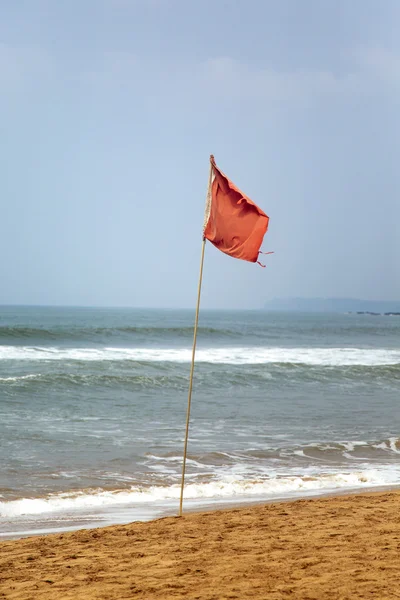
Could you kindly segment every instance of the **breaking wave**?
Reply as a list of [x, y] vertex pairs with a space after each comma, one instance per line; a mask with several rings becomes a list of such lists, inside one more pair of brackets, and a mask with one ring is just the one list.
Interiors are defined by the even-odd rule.
[[[321, 366], [371, 366], [400, 365], [400, 350], [390, 349], [338, 348], [290, 348], [268, 347], [236, 347], [204, 348], [199, 348], [196, 353], [196, 362], [203, 363], [244, 365], [267, 364], [283, 364]], [[75, 348], [16, 346], [0, 346], [0, 360], [39, 361], [111, 361], [156, 362], [189, 363], [191, 359], [191, 348], [121, 348], [117, 347], [95, 348]]]
[[[185, 499], [190, 500], [221, 500], [233, 498], [239, 501], [249, 499], [256, 496], [266, 500], [282, 497], [299, 496], [312, 492], [327, 492], [335, 490], [356, 489], [380, 486], [391, 486], [398, 482], [398, 473], [389, 470], [383, 471], [371, 469], [346, 473], [324, 474], [315, 477], [309, 476], [278, 477], [261, 480], [214, 481], [205, 483], [188, 483], [185, 489]], [[121, 505], [131, 505], [160, 502], [179, 499], [181, 485], [176, 484], [169, 486], [155, 486], [147, 488], [133, 487], [129, 490], [106, 491], [102, 490], [90, 490], [71, 493], [52, 494], [44, 498], [25, 498], [0, 503], [0, 517], [9, 519], [25, 515], [36, 515], [49, 513], [111, 507]]]

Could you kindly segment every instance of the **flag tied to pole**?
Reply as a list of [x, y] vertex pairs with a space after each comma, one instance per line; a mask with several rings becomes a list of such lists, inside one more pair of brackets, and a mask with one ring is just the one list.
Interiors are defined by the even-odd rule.
[[252, 262], [257, 262], [263, 238], [268, 228], [269, 218], [257, 205], [234, 185], [217, 167], [213, 156], [210, 156], [211, 172], [210, 183], [207, 195], [206, 211], [203, 235], [205, 239], [209, 240], [216, 248], [232, 257]]

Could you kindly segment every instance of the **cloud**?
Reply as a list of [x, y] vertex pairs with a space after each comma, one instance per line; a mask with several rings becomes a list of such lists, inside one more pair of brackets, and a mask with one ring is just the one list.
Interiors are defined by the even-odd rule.
[[167, 6], [171, 4], [172, 0], [104, 0], [105, 4], [109, 4], [113, 7], [117, 7], [119, 6], [126, 7], [130, 8], [138, 5], [151, 6], [149, 7], [163, 5]]
[[20, 90], [28, 85], [34, 84], [40, 79], [50, 74], [52, 70], [52, 61], [47, 53], [39, 47], [32, 47], [12, 46], [0, 43], [0, 89], [3, 94], [15, 90]]
[[181, 107], [203, 108], [211, 110], [217, 101], [222, 102], [228, 111], [242, 109], [258, 111], [266, 107], [283, 106], [311, 107], [316, 103], [345, 102], [351, 99], [357, 100], [393, 91], [393, 84], [398, 84], [400, 77], [400, 56], [383, 48], [360, 48], [338, 55], [338, 61], [342, 66], [341, 70], [321, 69], [312, 69], [305, 66], [285, 71], [269, 67], [260, 67], [225, 56], [217, 56], [201, 62], [193, 62], [184, 57], [178, 62], [167, 59], [153, 60], [125, 52], [105, 52], [97, 58], [97, 65], [84, 76], [89, 84], [100, 86], [118, 94], [118, 88], [131, 88], [142, 97], [147, 97], [166, 106], [172, 102]]
[[346, 52], [344, 56], [347, 69], [339, 73], [331, 71], [302, 68], [286, 71], [269, 68], [256, 68], [228, 57], [221, 57], [208, 60], [203, 67], [205, 79], [215, 94], [258, 100], [263, 103], [268, 102], [298, 103], [322, 99], [339, 99], [376, 92], [378, 87], [400, 83], [400, 55], [383, 48], [361, 48], [356, 50]]
[[118, 87], [128, 85], [140, 89], [141, 94], [159, 95], [160, 100], [167, 101], [172, 98], [181, 103], [192, 102], [212, 106], [216, 100], [223, 100], [226, 105], [248, 102], [253, 103], [286, 102], [305, 100], [320, 94], [333, 95], [339, 93], [343, 86], [350, 87], [356, 85], [351, 75], [340, 78], [328, 71], [314, 71], [303, 69], [285, 72], [272, 69], [260, 69], [228, 57], [215, 57], [202, 62], [193, 63], [183, 60], [179, 63], [166, 60], [156, 61], [147, 60], [127, 52], [104, 52], [95, 69], [84, 74], [89, 83], [117, 91]]
[[216, 104], [224, 106], [227, 115], [240, 113], [244, 117], [251, 119], [268, 109], [284, 107], [309, 108], [321, 103], [327, 106], [332, 103], [345, 103], [351, 100], [360, 101], [365, 97], [396, 94], [400, 80], [400, 55], [382, 47], [360, 47], [338, 54], [339, 69], [312, 69], [304, 65], [288, 70], [277, 69], [270, 66], [258, 66], [226, 56], [213, 56], [203, 61], [195, 61], [184, 55], [177, 61], [167, 57], [153, 58], [112, 49], [80, 56], [71, 55], [67, 61], [61, 56], [51, 55], [43, 48], [22, 46], [18, 47], [0, 44], [0, 90], [4, 96], [11, 92], [26, 93], [26, 89], [45, 89], [44, 81], [68, 80], [71, 89], [86, 87], [89, 93], [104, 94], [108, 98], [119, 94], [124, 97], [164, 111], [175, 110], [212, 116]]
[[314, 71], [303, 69], [288, 71], [279, 71], [269, 68], [257, 69], [228, 57], [210, 59], [204, 66], [204, 75], [214, 93], [220, 93], [225, 96], [234, 95], [245, 98], [250, 98], [273, 102], [278, 101], [289, 101], [302, 99], [319, 94], [337, 94], [343, 86], [352, 86], [352, 76], [339, 78], [329, 71]]
[[143, 61], [139, 61], [135, 54], [129, 52], [115, 51], [106, 51], [98, 55], [96, 65], [94, 65], [78, 75], [82, 80], [94, 85], [109, 87], [132, 84], [135, 80], [143, 66]]
[[358, 64], [365, 74], [369, 73], [373, 75], [377, 78], [388, 83], [398, 85], [400, 82], [400, 55], [392, 51], [382, 47], [371, 47], [369, 48], [358, 48], [353, 53], [354, 60]]

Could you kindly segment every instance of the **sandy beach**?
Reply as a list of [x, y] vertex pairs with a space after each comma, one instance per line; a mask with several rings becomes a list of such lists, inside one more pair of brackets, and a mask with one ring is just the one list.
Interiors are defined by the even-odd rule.
[[39, 598], [62, 599], [184, 598], [210, 600], [257, 598], [276, 600], [286, 598], [319, 599], [400, 598], [400, 492], [394, 491], [288, 502], [186, 515], [182, 518], [170, 517], [148, 522], [9, 541], [0, 544], [0, 598], [15, 600]]

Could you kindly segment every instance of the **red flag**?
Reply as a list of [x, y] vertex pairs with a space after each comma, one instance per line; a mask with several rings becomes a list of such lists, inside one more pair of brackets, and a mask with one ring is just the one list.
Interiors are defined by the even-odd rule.
[[232, 257], [252, 262], [257, 262], [261, 244], [268, 227], [269, 217], [251, 200], [236, 187], [217, 167], [213, 156], [211, 156], [211, 182], [207, 198], [207, 204], [204, 231], [204, 237], [220, 250]]

